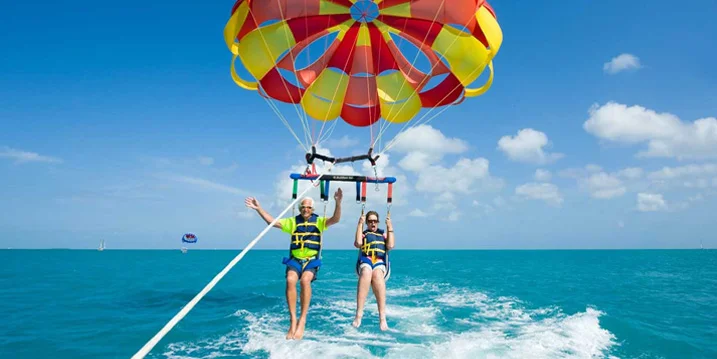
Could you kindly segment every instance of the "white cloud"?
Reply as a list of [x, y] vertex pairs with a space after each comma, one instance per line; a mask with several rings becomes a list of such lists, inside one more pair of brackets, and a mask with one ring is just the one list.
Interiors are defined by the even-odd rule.
[[516, 161], [539, 164], [545, 164], [553, 162], [565, 156], [560, 153], [551, 153], [545, 152], [544, 148], [550, 145], [548, 138], [544, 133], [530, 128], [519, 130], [516, 136], [503, 136], [498, 142], [498, 148], [506, 154], [511, 159]]
[[629, 167], [631, 168], [626, 168], [617, 172], [617, 176], [632, 180], [641, 178], [644, 173], [643, 169], [642, 168], [634, 167]]
[[622, 181], [615, 176], [604, 172], [600, 172], [591, 175], [581, 180], [581, 185], [586, 188], [587, 188], [593, 198], [604, 199], [608, 199], [621, 196], [625, 194], [627, 190]]
[[445, 196], [452, 194], [465, 194], [472, 193], [478, 190], [495, 190], [503, 187], [503, 181], [490, 175], [488, 160], [482, 157], [473, 159], [460, 157], [452, 167], [448, 167], [443, 164], [443, 157], [449, 154], [460, 154], [467, 151], [469, 147], [465, 141], [457, 138], [448, 138], [442, 132], [427, 125], [421, 125], [403, 132], [401, 141], [394, 144], [394, 152], [406, 154], [398, 163], [401, 168], [417, 175], [415, 190], [421, 192], [441, 194]]
[[14, 159], [16, 164], [26, 163], [33, 162], [56, 163], [63, 163], [62, 159], [57, 158], [38, 154], [38, 153], [19, 150], [8, 147], [4, 147], [0, 152], [0, 158], [7, 158]]
[[542, 200], [552, 205], [558, 206], [563, 203], [563, 198], [559, 191], [558, 187], [556, 185], [549, 183], [527, 183], [517, 187], [515, 190], [516, 195], [520, 196], [527, 199], [536, 200]]
[[713, 187], [717, 187], [717, 164], [708, 163], [704, 164], [695, 164], [673, 167], [664, 167], [658, 170], [649, 173], [646, 177], [650, 182], [653, 189], [658, 188], [664, 191], [672, 187], [681, 187], [691, 189], [707, 189]]
[[689, 188], [698, 188], [703, 189], [707, 188], [711, 186], [710, 181], [706, 179], [695, 179], [697, 180], [690, 181], [686, 181], [683, 183], [684, 187]]
[[[576, 180], [580, 188], [589, 193], [591, 197], [598, 199], [608, 199], [623, 196], [629, 192], [636, 193], [653, 193], [657, 192], [664, 193], [672, 188], [682, 188], [689, 191], [682, 202], [672, 201], [669, 206], [669, 210], [675, 211], [686, 208], [690, 204], [717, 193], [717, 164], [693, 164], [677, 167], [666, 167], [647, 173], [643, 168], [635, 167], [629, 167], [611, 172], [602, 171], [593, 172], [587, 167], [566, 169], [559, 172], [561, 176], [572, 178]], [[598, 166], [590, 166], [594, 170]], [[643, 208], [649, 208], [646, 204]]]
[[712, 176], [717, 176], [717, 164], [705, 164], [697, 165], [693, 164], [689, 165], [674, 167], [664, 167], [657, 171], [652, 172], [648, 174], [648, 178], [656, 180], [664, 180], [679, 179], [685, 177]]
[[537, 169], [535, 172], [534, 176], [535, 180], [542, 182], [546, 182], [550, 181], [552, 176], [550, 171], [542, 169]]
[[489, 204], [484, 204], [477, 200], [473, 200], [472, 205], [474, 207], [484, 208], [486, 211], [487, 212], [491, 212], [495, 210], [494, 207]]
[[593, 164], [589, 164], [582, 168], [571, 168], [560, 170], [558, 173], [559, 176], [567, 178], [579, 179], [590, 175], [596, 173], [602, 172], [602, 168], [600, 166]]
[[[710, 189], [702, 192], [688, 197], [679, 202], [672, 202], [669, 206], [669, 210], [673, 211], [677, 211], [684, 210], [688, 208], [695, 203], [702, 202], [716, 195], [717, 195], [717, 191]], [[717, 187], [717, 182], [712, 186]]]
[[456, 138], [448, 138], [440, 131], [429, 125], [423, 124], [418, 126], [410, 128], [398, 135], [395, 143], [393, 146], [396, 151], [405, 153], [415, 151], [419, 151], [427, 153], [442, 155], [452, 153], [460, 153], [465, 152], [468, 148], [468, 144], [463, 140]]
[[432, 207], [434, 212], [433, 214], [437, 219], [445, 221], [458, 221], [462, 214], [459, 210], [455, 202], [443, 200], [439, 199], [435, 201]]
[[603, 67], [604, 72], [611, 74], [615, 74], [619, 72], [631, 69], [637, 69], [641, 68], [641, 66], [639, 58], [631, 54], [623, 53], [611, 59], [611, 61], [605, 63]]
[[440, 194], [435, 198], [436, 202], [452, 202], [456, 200], [455, 195], [451, 192], [444, 192]]
[[432, 158], [429, 154], [423, 152], [416, 151], [407, 154], [399, 163], [400, 167], [405, 170], [414, 172], [418, 172], [428, 167], [435, 162], [435, 157]]
[[662, 194], [638, 193], [637, 196], [637, 207], [639, 211], [647, 212], [648, 211], [664, 211], [668, 209], [666, 201], [664, 199]]
[[471, 159], [461, 158], [457, 162], [453, 167], [448, 168], [438, 165], [430, 166], [420, 173], [415, 187], [417, 191], [433, 193], [452, 192], [465, 194], [472, 193], [479, 188], [483, 190], [493, 190], [501, 188], [504, 185], [502, 180], [492, 177], [489, 170], [489, 161], [484, 158]]
[[439, 162], [446, 154], [459, 154], [468, 150], [468, 145], [465, 141], [455, 138], [448, 138], [440, 131], [428, 125], [421, 125], [410, 128], [397, 136], [395, 142], [392, 146], [393, 151], [406, 154], [406, 156], [399, 162], [399, 166], [405, 170], [414, 172], [418, 172], [435, 163]]
[[445, 219], [445, 220], [450, 221], [457, 221], [460, 219], [461, 213], [457, 211], [451, 211]]
[[558, 174], [563, 177], [572, 178], [576, 180], [581, 188], [588, 191], [593, 198], [606, 199], [621, 196], [626, 193], [627, 189], [621, 177], [631, 179], [641, 173], [640, 169], [634, 168], [629, 168], [621, 170], [615, 173], [607, 173], [599, 166], [593, 164], [580, 168], [573, 168], [561, 170]]
[[717, 117], [702, 118], [692, 122], [684, 122], [674, 115], [667, 113], [658, 113], [640, 106], [629, 106], [612, 102], [608, 103], [602, 106], [594, 105], [589, 111], [590, 116], [583, 126], [586, 131], [601, 139], [626, 144], [647, 143], [647, 149], [638, 153], [637, 157], [659, 157], [683, 159], [696, 159], [717, 158]]

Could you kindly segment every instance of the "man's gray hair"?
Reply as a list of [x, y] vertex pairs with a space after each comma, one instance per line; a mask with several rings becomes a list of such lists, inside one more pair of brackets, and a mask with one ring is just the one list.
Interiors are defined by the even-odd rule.
[[304, 201], [309, 201], [310, 203], [310, 207], [313, 208], [314, 208], [314, 199], [310, 197], [307, 196], [307, 197], [302, 198], [298, 205], [298, 207], [301, 207]]

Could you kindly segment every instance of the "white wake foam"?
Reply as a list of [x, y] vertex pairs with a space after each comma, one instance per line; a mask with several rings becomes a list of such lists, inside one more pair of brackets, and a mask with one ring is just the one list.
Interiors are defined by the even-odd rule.
[[[606, 354], [616, 343], [615, 336], [600, 326], [599, 318], [604, 313], [589, 307], [583, 311], [571, 314], [564, 313], [558, 308], [526, 308], [517, 298], [493, 297], [481, 292], [430, 284], [390, 290], [387, 315], [391, 329], [385, 333], [379, 331], [375, 301], [370, 291], [364, 312], [364, 324], [358, 329], [351, 326], [355, 310], [355, 301], [342, 299], [313, 303], [310, 315], [328, 324], [320, 328], [308, 327], [303, 341], [285, 341], [287, 320], [284, 306], [257, 313], [240, 310], [234, 314], [241, 329], [234, 330], [221, 337], [188, 343], [175, 343], [170, 346], [170, 353], [164, 353], [171, 358], [216, 358], [226, 356], [273, 358], [393, 358], [532, 358], [536, 359], [549, 358], [613, 358]], [[419, 303], [411, 300], [412, 295], [422, 296]]]

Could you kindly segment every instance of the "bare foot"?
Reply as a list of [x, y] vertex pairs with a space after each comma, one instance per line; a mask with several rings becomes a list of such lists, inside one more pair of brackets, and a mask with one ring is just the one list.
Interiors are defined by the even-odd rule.
[[287, 340], [294, 339], [295, 334], [297, 325], [296, 322], [295, 318], [294, 320], [291, 321], [291, 324], [288, 332], [287, 333], [286, 338]]
[[294, 335], [294, 339], [299, 340], [301, 340], [303, 337], [305, 329], [305, 323], [306, 325], [305, 319], [300, 319]]
[[380, 328], [382, 331], [386, 331], [388, 328], [387, 322], [385, 317], [380, 319]]
[[360, 327], [362, 319], [362, 313], [357, 313], [353, 322], [352, 325], [356, 328]]

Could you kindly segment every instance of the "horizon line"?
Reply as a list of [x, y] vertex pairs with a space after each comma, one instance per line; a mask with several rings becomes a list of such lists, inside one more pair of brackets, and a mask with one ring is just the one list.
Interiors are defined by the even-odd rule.
[[[393, 249], [390, 251], [463, 251], [467, 250], [474, 251], [623, 251], [646, 250], [707, 250], [713, 248], [689, 247], [684, 248], [674, 247], [647, 247], [643, 248], [413, 248]], [[100, 251], [96, 248], [65, 248], [61, 247], [53, 248], [16, 248], [11, 247], [7, 248], [0, 248], [0, 251], [21, 250], [64, 250], [87, 251]], [[180, 248], [104, 248], [103, 251], [138, 251], [142, 250], [151, 251], [181, 251]], [[194, 249], [188, 249], [188, 251], [243, 251], [245, 248], [196, 248]], [[358, 249], [323, 249], [324, 252], [329, 251], [354, 251]], [[286, 251], [286, 249], [251, 249], [255, 251]]]

